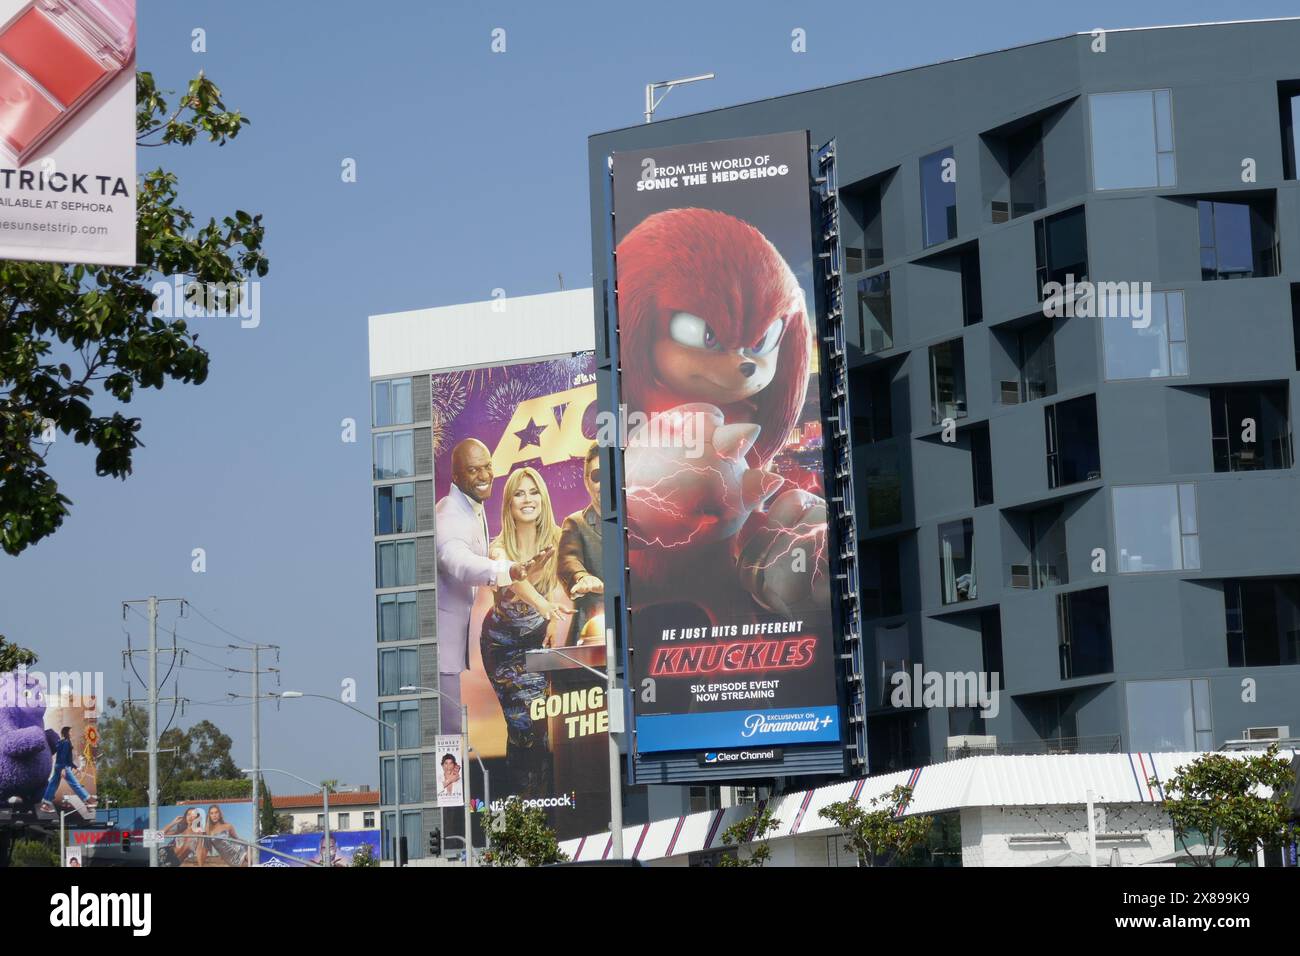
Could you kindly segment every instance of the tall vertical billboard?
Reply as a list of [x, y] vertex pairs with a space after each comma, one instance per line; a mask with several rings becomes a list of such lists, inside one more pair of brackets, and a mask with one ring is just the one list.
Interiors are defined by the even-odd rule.
[[612, 156], [621, 400], [627, 424], [623, 453], [629, 642], [637, 753], [711, 750], [839, 743], [840, 724], [828, 564], [807, 134], [799, 132], [616, 153]]
[[[431, 375], [437, 568], [437, 635], [442, 734], [462, 733], [461, 705], [468, 709], [468, 743], [489, 769], [492, 807], [497, 810], [510, 797], [543, 809], [561, 839], [605, 829], [609, 819], [608, 713], [604, 681], [581, 665], [604, 671], [604, 587], [601, 575], [600, 459], [596, 451], [596, 387], [592, 352], [554, 359]], [[464, 780], [469, 782], [474, 756], [463, 754]], [[472, 806], [480, 808], [484, 793], [466, 792]], [[454, 831], [457, 822], [449, 816], [444, 825]]]
[[136, 0], [0, 0], [0, 258], [129, 266], [136, 263], [136, 156], [135, 96]]

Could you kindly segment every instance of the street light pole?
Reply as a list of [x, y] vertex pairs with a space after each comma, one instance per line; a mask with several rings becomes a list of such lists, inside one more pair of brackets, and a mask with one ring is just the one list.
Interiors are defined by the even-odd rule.
[[329, 787], [323, 784], [319, 785], [313, 784], [304, 778], [285, 770], [274, 768], [262, 768], [258, 769], [246, 768], [241, 770], [241, 773], [257, 775], [263, 772], [277, 772], [293, 778], [315, 789], [321, 789], [323, 798], [325, 845], [332, 858], [334, 848], [332, 840], [328, 801]]
[[[662, 81], [646, 84], [645, 89], [645, 123], [651, 123], [656, 109], [671, 90], [677, 86], [715, 78], [715, 74], [711, 72], [706, 74], [666, 81]], [[657, 90], [663, 90], [663, 94], [656, 99], [654, 95]]]
[[[401, 867], [401, 853], [400, 844], [402, 825], [402, 809], [400, 783], [400, 741], [398, 725], [389, 723], [333, 697], [326, 695], [293, 691], [285, 691], [278, 694], [269, 695], [284, 699], [292, 699], [310, 697], [327, 700], [340, 705], [370, 720], [391, 731], [393, 735], [394, 759], [394, 800], [395, 810], [393, 855], [394, 867]], [[328, 825], [328, 811], [326, 810], [327, 823]]]
[[[472, 815], [471, 804], [471, 779], [467, 766], [465, 770], [463, 807], [465, 832], [466, 860], [466, 867], [473, 867]], [[468, 713], [467, 706], [462, 703], [461, 710], [462, 732], [462, 746], [467, 756], [470, 751]], [[485, 808], [490, 816], [490, 806], [485, 802]]]

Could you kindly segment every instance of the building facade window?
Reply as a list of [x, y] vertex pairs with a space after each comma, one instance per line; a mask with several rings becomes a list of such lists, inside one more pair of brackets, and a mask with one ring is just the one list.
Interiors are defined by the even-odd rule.
[[1195, 485], [1189, 483], [1114, 487], [1112, 493], [1116, 541], [1120, 573], [1138, 573], [1160, 571], [1197, 570], [1201, 565], [1199, 543]]
[[[386, 726], [380, 726], [380, 750], [391, 750], [393, 734], [388, 726], [396, 726], [398, 730], [398, 748], [405, 750], [420, 747], [419, 701], [413, 700], [385, 702], [380, 704], [380, 719]], [[402, 672], [402, 668], [409, 664], [409, 658], [399, 657], [396, 664], [399, 673], [389, 679], [394, 682], [392, 693], [400, 693], [401, 686], [415, 686], [413, 682], [417, 675]], [[387, 662], [390, 669], [394, 664]]]
[[377, 427], [396, 425], [411, 424], [413, 420], [412, 391], [412, 381], [408, 378], [387, 381], [373, 382], [372, 390], [373, 425]]
[[1176, 168], [1170, 90], [1156, 90], [1089, 95], [1094, 189], [1100, 190], [1175, 186]]
[[851, 274], [865, 271], [883, 265], [885, 257], [884, 252], [882, 209], [882, 182], [878, 180], [868, 186], [852, 185], [842, 189], [840, 193], [847, 215], [844, 220], [846, 237], [849, 236], [849, 223], [860, 223], [862, 229], [860, 244], [849, 239], [845, 243], [846, 271]]
[[416, 585], [416, 543], [413, 539], [397, 541], [381, 542], [376, 544], [376, 586], [380, 588], [401, 587]]
[[929, 348], [932, 419], [932, 424], [939, 424], [948, 419], [967, 418], [967, 402], [963, 343], [960, 338], [933, 346]]
[[862, 602], [862, 613], [865, 618], [887, 617], [901, 614], [903, 610], [901, 569], [898, 538], [869, 542], [862, 542], [859, 547], [859, 577]]
[[1044, 296], [1044, 289], [1050, 281], [1064, 287], [1072, 282], [1076, 285], [1088, 277], [1086, 218], [1083, 206], [1055, 214], [1035, 221], [1036, 273], [1040, 301]]
[[994, 503], [994, 490], [989, 430], [987, 425], [970, 427], [968, 432], [970, 443], [973, 503], [977, 507]]
[[363, 829], [373, 829], [375, 826], [375, 813], [372, 811], [367, 811], [363, 813]]
[[848, 371], [850, 406], [854, 411], [852, 433], [852, 443], [856, 445], [869, 444], [888, 439], [893, 437], [892, 416], [892, 369], [889, 364], [878, 364], [870, 366], [860, 366]]
[[1106, 674], [1113, 671], [1113, 660], [1107, 587], [1101, 587], [1057, 595], [1058, 641], [1060, 657], [1060, 675], [1062, 680]]
[[1057, 488], [1081, 482], [1099, 479], [1101, 475], [1095, 396], [1089, 395], [1047, 406], [1045, 412], [1048, 482], [1049, 488]]
[[351, 825], [351, 814], [345, 812], [338, 815], [338, 825], [337, 829], [342, 830], [349, 830]]
[[1208, 679], [1201, 678], [1188, 680], [1129, 681], [1125, 684], [1128, 715], [1128, 748], [1130, 752], [1208, 751], [1214, 749], [1214, 740]]
[[416, 591], [377, 595], [377, 622], [378, 638], [380, 642], [414, 640], [418, 639], [418, 595]]
[[1224, 580], [1228, 664], [1233, 667], [1277, 666], [1300, 664], [1300, 577], [1277, 579], [1254, 579]]
[[866, 447], [862, 453], [862, 483], [866, 496], [866, 509], [868, 529], [875, 530], [898, 524], [902, 521], [902, 485], [899, 461], [899, 451], [895, 443], [890, 442]]
[[938, 530], [940, 557], [940, 578], [943, 605], [977, 599], [977, 589], [974, 558], [973, 519], [967, 518], [962, 520], [940, 524]]
[[1240, 201], [1198, 199], [1201, 273], [1203, 280], [1216, 280], [1271, 277], [1279, 274], [1279, 260], [1274, 201], [1270, 198], [1253, 197]]
[[415, 686], [419, 684], [418, 650], [414, 648], [383, 649], [379, 653], [380, 672], [379, 677], [379, 695], [384, 696], [393, 696], [403, 692], [399, 689], [404, 686]]
[[860, 313], [862, 350], [870, 354], [893, 348], [893, 330], [892, 301], [889, 272], [863, 278], [858, 284], [858, 298]]
[[1211, 423], [1214, 471], [1223, 472], [1286, 469], [1292, 467], [1292, 440], [1289, 422], [1289, 402], [1288, 385], [1282, 384], [1222, 387], [1210, 388]]
[[981, 267], [978, 244], [975, 243], [962, 249], [959, 259], [963, 310], [963, 325], [968, 326], [981, 323], [983, 319]]
[[923, 157], [920, 161], [921, 193], [923, 216], [923, 245], [928, 247], [957, 237], [956, 188], [954, 150], [949, 147]]
[[1010, 564], [1010, 587], [1036, 589], [1066, 584], [1069, 579], [1066, 534], [1063, 505], [1056, 504], [1026, 512], [1007, 512], [1006, 517], [1022, 548], [1023, 562]]
[[397, 431], [375, 434], [374, 439], [374, 478], [378, 480], [393, 478], [409, 477], [414, 474], [414, 433], [410, 431]]
[[1152, 292], [1146, 304], [1147, 316], [1135, 317], [1130, 309], [1116, 309], [1129, 315], [1106, 315], [1103, 319], [1103, 329], [1106, 379], [1115, 380], [1156, 378], [1188, 375], [1189, 363], [1184, 296], [1182, 291]]
[[[1054, 344], [1054, 321], [1049, 317], [1028, 324], [1014, 332], [1014, 340], [1007, 342], [1016, 362], [1017, 380], [1000, 382], [1000, 399], [1003, 404], [1016, 404], [1038, 400], [1056, 394], [1057, 384]], [[1008, 333], [999, 333], [999, 338], [1006, 342]]]
[[384, 486], [375, 488], [375, 531], [378, 536], [397, 533], [413, 533], [416, 529], [415, 486], [413, 482]]

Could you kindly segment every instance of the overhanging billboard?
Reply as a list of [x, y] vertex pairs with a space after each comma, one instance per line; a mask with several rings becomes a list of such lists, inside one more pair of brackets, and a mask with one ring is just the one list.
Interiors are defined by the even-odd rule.
[[292, 867], [298, 865], [326, 865], [332, 867], [350, 867], [358, 850], [367, 845], [374, 859], [380, 860], [380, 832], [376, 830], [330, 832], [328, 841], [323, 831], [319, 832], [275, 835], [262, 838], [259, 865], [263, 867]]
[[[596, 390], [593, 355], [588, 352], [566, 357], [431, 375], [437, 567], [437, 633], [442, 735], [462, 733], [461, 705], [468, 709], [468, 740], [477, 758], [439, 744], [439, 805], [459, 804], [479, 758], [488, 766], [493, 808], [512, 797], [545, 811], [562, 840], [606, 828], [609, 808], [608, 714], [604, 683], [580, 663], [601, 670], [605, 665], [601, 530], [599, 515], [600, 458], [596, 452]], [[444, 833], [459, 832], [457, 814], [444, 815]], [[459, 754], [461, 769], [441, 765], [448, 753]], [[468, 792], [474, 808], [480, 808], [483, 792]]]
[[828, 557], [814, 280], [808, 138], [805, 131], [614, 153], [613, 182], [619, 350], [619, 395], [628, 424], [623, 452], [630, 668], [637, 754], [840, 743], [841, 735]]
[[0, 0], [0, 258], [129, 266], [136, 264], [136, 0]]

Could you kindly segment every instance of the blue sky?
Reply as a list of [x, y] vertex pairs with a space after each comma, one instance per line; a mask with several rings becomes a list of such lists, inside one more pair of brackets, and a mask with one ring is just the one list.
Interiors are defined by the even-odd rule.
[[[271, 270], [262, 287], [260, 327], [242, 330], [235, 319], [195, 319], [213, 363], [207, 384], [142, 394], [130, 407], [145, 420], [134, 475], [125, 482], [94, 477], [92, 456], [65, 439], [51, 453], [53, 471], [75, 508], [60, 532], [16, 559], [0, 555], [0, 633], [38, 651], [45, 670], [105, 670], [109, 694], [125, 695], [120, 655], [129, 630], [138, 647], [145, 635], [143, 619], [120, 620], [120, 600], [154, 595], [187, 597], [212, 620], [245, 639], [281, 645], [282, 687], [335, 695], [346, 678], [357, 680], [360, 706], [374, 712], [375, 670], [369, 475], [366, 317], [370, 314], [489, 298], [494, 287], [521, 296], [590, 283], [585, 153], [588, 134], [640, 122], [645, 82], [714, 70], [719, 78], [672, 92], [659, 115], [679, 115], [1091, 29], [1291, 15], [1295, 8], [1281, 2], [1096, 2], [1089, 4], [934, 1], [918, 4], [620, 3], [290, 2], [140, 0], [139, 65], [173, 90], [202, 68], [254, 122], [231, 146], [141, 150], [141, 170], [163, 162], [180, 175], [182, 200], [202, 218], [241, 209], [264, 213]], [[377, 784], [375, 725], [326, 702], [307, 699], [263, 707], [263, 763], [310, 778]], [[247, 676], [226, 676], [221, 666], [248, 667], [248, 658], [221, 650], [230, 638], [194, 615], [178, 627], [196, 653], [179, 673], [180, 693], [194, 702], [181, 723], [209, 717], [235, 738], [235, 761], [249, 760], [250, 708], [225, 694], [250, 692]], [[340, 441], [340, 421], [349, 416], [363, 427], [357, 444]], [[794, 28], [806, 30], [807, 53], [790, 52]], [[356, 159], [358, 182], [341, 181], [343, 159]], [[206, 549], [206, 573], [191, 572], [191, 551]], [[194, 28], [206, 30], [207, 53], [190, 51]], [[505, 29], [506, 53], [491, 53], [491, 32]], [[271, 775], [275, 793], [303, 788]]]

